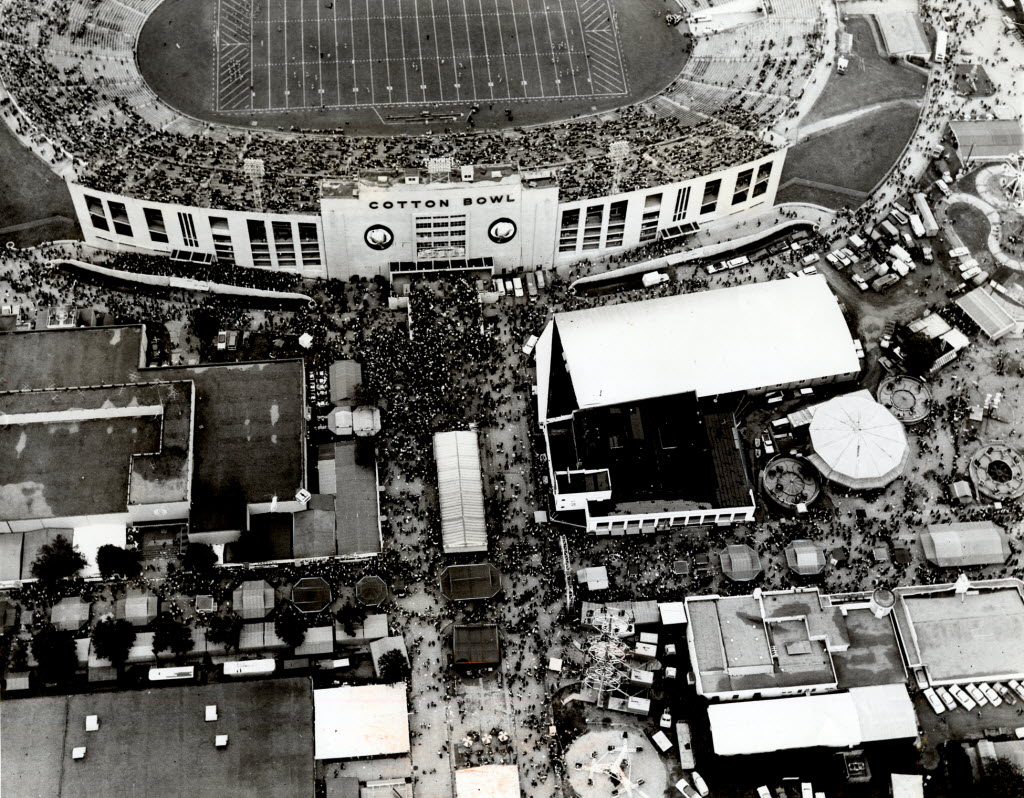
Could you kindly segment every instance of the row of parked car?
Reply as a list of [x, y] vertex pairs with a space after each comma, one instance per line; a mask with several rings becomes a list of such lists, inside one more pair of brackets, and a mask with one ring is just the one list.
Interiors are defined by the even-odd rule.
[[[956, 710], [958, 706], [969, 712], [989, 704], [996, 708], [1005, 702], [1012, 705], [1024, 700], [1024, 688], [1017, 680], [1011, 680], [1005, 685], [998, 683], [990, 685], [986, 683], [970, 683], [962, 686], [956, 685], [948, 687], [925, 687], [922, 692], [932, 709], [938, 714]], [[1024, 737], [1024, 727], [1018, 730], [1017, 737]]]

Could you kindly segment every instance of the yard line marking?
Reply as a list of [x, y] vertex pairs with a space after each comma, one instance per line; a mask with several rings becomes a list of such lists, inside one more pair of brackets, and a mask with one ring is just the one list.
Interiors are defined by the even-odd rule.
[[562, 0], [558, 0], [560, 18], [562, 23], [563, 33], [565, 37], [565, 44], [569, 59], [569, 72], [572, 78], [573, 88], [573, 93], [578, 95], [579, 91], [576, 82], [574, 65], [571, 52], [569, 45], [569, 39], [568, 28], [565, 20], [564, 9], [562, 5]]
[[517, 15], [513, 12], [512, 17], [520, 65], [521, 75], [521, 82], [520, 86], [524, 97], [528, 94], [527, 84], [528, 85], [525, 69], [522, 45], [522, 41], [518, 27], [517, 20]]
[[350, 33], [352, 50], [351, 54], [352, 58], [353, 84], [353, 100], [357, 99], [358, 84], [358, 80], [356, 67], [355, 52], [356, 41], [354, 33], [354, 21], [355, 17], [354, 10], [354, 4], [355, 0], [349, 0], [350, 6], [349, 18], [350, 26]]
[[483, 0], [478, 0], [480, 9], [482, 33], [483, 32], [482, 38], [484, 47], [484, 52], [487, 66], [488, 80], [488, 86], [490, 94], [490, 99], [494, 100], [494, 85], [490, 67], [490, 59], [487, 45], [486, 26], [482, 4]]
[[[419, 61], [417, 65], [420, 68], [416, 71], [422, 76], [420, 81], [425, 81], [424, 67], [422, 53], [422, 38], [420, 30], [420, 22], [418, 10], [417, 0], [413, 0], [414, 15], [416, 23], [417, 43], [417, 47], [419, 55]], [[421, 89], [423, 97], [423, 102], [427, 102], [425, 82], [421, 82]]]
[[337, 4], [338, 0], [332, 4], [333, 26], [335, 42], [336, 90], [338, 104], [341, 104], [341, 88], [340, 71], [341, 49], [338, 33]]
[[[386, 71], [386, 76], [387, 80], [386, 87], [388, 94], [389, 102], [393, 97], [392, 93], [393, 89], [390, 70], [389, 50], [387, 38], [387, 21], [385, 3], [382, 3], [381, 8], [383, 16], [382, 27], [384, 34], [384, 40], [385, 56], [384, 60]], [[399, 19], [401, 23], [401, 13], [399, 13]]]
[[587, 72], [589, 80], [589, 84], [592, 91], [595, 91], [597, 87], [593, 79], [593, 73], [591, 68], [590, 59], [587, 47], [587, 39], [582, 17], [582, 13], [579, 4], [578, 0], [573, 0], [576, 10], [576, 19], [580, 29], [582, 48], [583, 46], [584, 60], [587, 67]]
[[530, 22], [532, 41], [534, 48], [537, 67], [537, 76], [540, 86], [541, 93], [544, 94], [543, 70], [540, 63], [539, 43], [537, 40], [532, 8], [530, 8], [530, 0], [526, 0], [528, 17]]
[[[467, 41], [467, 47], [472, 49], [472, 39], [470, 33], [468, 22], [469, 11], [466, 4], [467, 0], [462, 0], [464, 9], [464, 21], [466, 29]], [[473, 97], [474, 103], [478, 98], [478, 94], [476, 86], [475, 71], [473, 64], [473, 59], [469, 58], [471, 77], [471, 84], [473, 88]], [[459, 82], [461, 83], [461, 78]]]
[[497, 5], [498, 0], [495, 0], [495, 6], [498, 13], [495, 15], [497, 19], [500, 51], [503, 65], [505, 73], [504, 80], [506, 84], [507, 98], [511, 100], [511, 81], [508, 74], [508, 69], [505, 54], [505, 48], [504, 37], [501, 24], [501, 15]]
[[405, 102], [408, 103], [412, 102], [409, 92], [409, 71], [408, 58], [406, 54], [404, 31], [404, 16], [399, 14], [400, 30], [400, 41], [402, 49], [402, 57], [401, 62], [403, 67], [402, 71], [402, 75], [405, 86]]
[[440, 46], [437, 34], [436, 14], [434, 10], [433, 0], [429, 0], [430, 6], [430, 15], [432, 23], [435, 48], [435, 64], [437, 68], [439, 93], [439, 101], [444, 102], [444, 83], [441, 69]]
[[255, 5], [250, 1], [249, 38], [250, 67], [249, 76], [249, 90], [250, 110], [254, 108], [255, 100], [255, 62], [254, 58], [255, 44], [254, 38], [255, 26], [254, 18], [255, 12]]
[[300, 14], [299, 22], [300, 38], [300, 50], [303, 63], [300, 67], [300, 82], [302, 90], [303, 106], [308, 107], [306, 92], [306, 80], [307, 76], [304, 68], [306, 55], [304, 38], [305, 30], [304, 4], [305, 0], [299, 0]]
[[289, 99], [290, 95], [288, 75], [289, 71], [288, 67], [287, 48], [288, 39], [287, 34], [287, 1], [283, 5], [284, 18], [283, 21], [284, 58], [285, 66], [284, 72], [285, 82], [285, 105], [287, 108], [290, 104]]
[[[555, 48], [554, 38], [551, 31], [551, 24], [549, 16], [546, 12], [543, 15], [547, 28], [549, 44], [553, 52]], [[555, 69], [555, 83], [558, 91], [558, 95], [562, 96], [561, 86], [561, 82], [558, 71], [558, 59], [552, 56], [551, 61]]]
[[[271, 60], [268, 56], [267, 73], [267, 103], [268, 107], [273, 105], [272, 92], [272, 74], [269, 62]], [[269, 0], [267, 6], [267, 36], [265, 50], [269, 57], [270, 52], [271, 32], [271, 17], [272, 13]]]
[[461, 82], [458, 70], [458, 64], [455, 46], [455, 41], [450, 0], [445, 0], [448, 10], [448, 18], [450, 33], [450, 40], [452, 51], [452, 69], [454, 77], [454, 83], [456, 87], [456, 99], [461, 101]]
[[221, 110], [220, 90], [221, 74], [221, 63], [220, 59], [221, 51], [221, 29], [222, 31], [221, 17], [222, 3], [218, 1], [217, 10], [217, 45], [215, 51], [214, 82], [214, 90], [215, 94], [214, 103], [217, 110]]
[[324, 95], [323, 72], [322, 68], [323, 56], [321, 28], [321, 17], [319, 0], [313, 0], [316, 4], [317, 14], [316, 18], [317, 28], [317, 43], [318, 61], [319, 83], [317, 87], [319, 99], [318, 105], [324, 106]]
[[[372, 31], [370, 25], [370, 17], [369, 0], [366, 0], [367, 18], [366, 17], [368, 38], [367, 42], [369, 55], [370, 79], [369, 89], [371, 102], [375, 102], [375, 90], [373, 74], [372, 51]], [[358, 91], [358, 86], [356, 86], [356, 94]]]

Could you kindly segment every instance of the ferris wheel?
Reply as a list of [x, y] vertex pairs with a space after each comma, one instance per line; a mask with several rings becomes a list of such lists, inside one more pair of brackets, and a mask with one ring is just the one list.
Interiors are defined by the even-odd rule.
[[1024, 152], [1019, 152], [1008, 157], [1003, 166], [1003, 173], [1000, 182], [1011, 202], [1018, 207], [1024, 206]]

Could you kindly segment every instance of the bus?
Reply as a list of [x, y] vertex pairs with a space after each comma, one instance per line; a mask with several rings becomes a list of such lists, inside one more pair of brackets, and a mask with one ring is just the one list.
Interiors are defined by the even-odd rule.
[[186, 666], [184, 667], [150, 667], [148, 675], [149, 681], [165, 681], [188, 680], [195, 678], [195, 666]]
[[940, 64], [945, 63], [947, 52], [948, 36], [946, 31], [940, 29], [936, 31], [936, 36], [934, 52], [934, 59], [935, 63]]
[[223, 672], [225, 676], [239, 676], [262, 675], [274, 673], [276, 669], [276, 659], [263, 659], [227, 662], [223, 663]]
[[921, 238], [925, 236], [925, 229], [921, 217], [915, 213], [909, 217], [910, 226], [914, 236], [918, 238]]

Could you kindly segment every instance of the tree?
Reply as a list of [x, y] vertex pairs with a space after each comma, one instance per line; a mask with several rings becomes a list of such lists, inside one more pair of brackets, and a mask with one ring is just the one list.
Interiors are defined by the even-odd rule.
[[365, 619], [365, 609], [360, 606], [355, 606], [351, 602], [347, 601], [335, 614], [336, 619], [341, 623], [346, 634], [354, 637], [356, 624], [361, 624]]
[[108, 616], [97, 623], [93, 630], [92, 639], [93, 649], [97, 657], [109, 660], [117, 668], [122, 667], [126, 661], [130, 650], [136, 638], [136, 633], [131, 623], [123, 619], [118, 619]]
[[75, 642], [71, 632], [57, 629], [52, 626], [46, 626], [35, 633], [32, 640], [32, 654], [38, 663], [37, 674], [44, 683], [64, 682], [72, 678], [77, 668], [77, 655]]
[[75, 576], [87, 563], [86, 559], [78, 548], [74, 546], [70, 540], [63, 535], [58, 534], [51, 543], [47, 543], [40, 547], [38, 554], [31, 567], [32, 576], [44, 582], [53, 582]]
[[151, 628], [154, 633], [153, 648], [156, 653], [169, 649], [175, 656], [180, 657], [194, 649], [195, 644], [188, 626], [175, 618], [167, 611], [157, 616], [152, 623]]
[[274, 619], [275, 631], [278, 637], [287, 645], [292, 648], [300, 646], [304, 641], [308, 624], [306, 616], [290, 602], [281, 606]]
[[182, 567], [184, 571], [200, 574], [208, 574], [212, 572], [217, 564], [217, 556], [211, 545], [204, 543], [189, 543], [182, 559]]
[[1020, 798], [1024, 793], [1024, 772], [1013, 761], [1003, 758], [998, 758], [984, 767], [984, 780], [982, 786], [981, 798]]
[[134, 549], [125, 549], [112, 544], [104, 544], [97, 550], [97, 564], [101, 577], [105, 580], [110, 580], [118, 576], [127, 579], [137, 578], [142, 572], [142, 567], [138, 550]]
[[386, 683], [395, 683], [407, 679], [410, 674], [410, 668], [403, 652], [399, 649], [392, 649], [383, 653], [380, 657], [377, 665], [379, 678]]
[[237, 649], [239, 644], [241, 631], [244, 624], [243, 618], [234, 613], [223, 615], [215, 615], [209, 618], [206, 634], [207, 640], [214, 643], [220, 643], [229, 648]]

